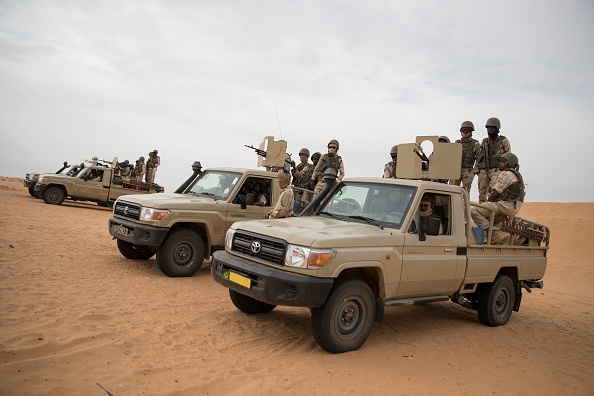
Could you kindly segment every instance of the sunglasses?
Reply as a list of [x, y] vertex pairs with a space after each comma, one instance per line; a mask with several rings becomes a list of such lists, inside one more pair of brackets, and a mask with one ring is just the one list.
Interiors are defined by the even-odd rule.
[[336, 151], [337, 147], [335, 146], [328, 146], [328, 149], [335, 149]]

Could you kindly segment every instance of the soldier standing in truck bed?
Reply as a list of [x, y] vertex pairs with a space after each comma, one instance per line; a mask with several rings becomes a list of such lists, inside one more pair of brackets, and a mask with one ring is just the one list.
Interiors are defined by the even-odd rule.
[[146, 164], [146, 174], [145, 179], [147, 183], [154, 183], [157, 168], [160, 164], [160, 157], [156, 154], [158, 154], [158, 150], [154, 150], [148, 154], [149, 158]]
[[385, 165], [384, 169], [383, 178], [397, 178], [396, 174], [397, 158], [398, 149], [398, 145], [393, 145], [390, 151], [390, 155], [392, 159], [393, 160], [389, 162]]
[[456, 143], [462, 143], [461, 175], [460, 179], [453, 180], [451, 184], [458, 185], [461, 185], [470, 195], [471, 187], [476, 170], [476, 163], [480, 150], [480, 144], [477, 140], [472, 138], [472, 134], [474, 130], [474, 124], [470, 121], [464, 121], [460, 126], [461, 139], [456, 140]]
[[485, 126], [489, 137], [484, 138], [481, 144], [481, 149], [478, 158], [478, 176], [479, 202], [482, 203], [486, 201], [488, 195], [496, 181], [500, 172], [498, 168], [499, 158], [503, 154], [511, 151], [511, 146], [509, 140], [505, 137], [499, 134], [501, 124], [498, 118], [493, 117], [488, 119]]
[[[306, 188], [311, 178], [314, 168], [312, 164], [308, 162], [310, 152], [307, 148], [303, 148], [299, 151], [300, 163], [295, 166], [292, 171], [293, 177], [293, 185], [302, 188]], [[295, 201], [301, 202], [303, 195], [303, 191], [299, 190], [294, 193], [295, 197]]]
[[134, 170], [135, 174], [136, 180], [142, 182], [143, 178], [144, 175], [146, 171], [145, 159], [142, 155], [136, 162], [136, 165]]
[[337, 155], [339, 148], [339, 143], [336, 139], [332, 139], [328, 144], [328, 153], [321, 156], [314, 170], [310, 184], [314, 186], [314, 193], [320, 193], [326, 184], [324, 177], [325, 170], [330, 167], [336, 170], [337, 180], [340, 181], [344, 178], [344, 167], [342, 158]]

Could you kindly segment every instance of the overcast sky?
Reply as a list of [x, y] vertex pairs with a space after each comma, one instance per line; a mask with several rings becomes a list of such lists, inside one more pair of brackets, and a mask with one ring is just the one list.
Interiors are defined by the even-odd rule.
[[[594, 75], [594, 0], [482, 1], [322, 1], [52, 1], [0, 0], [0, 176], [22, 177], [29, 171], [44, 172], [56, 170], [63, 161], [74, 163], [94, 157], [132, 161], [158, 148], [162, 161], [155, 180], [171, 193], [190, 175], [192, 162], [199, 159], [203, 166], [256, 167], [257, 156], [243, 145], [258, 145], [267, 134], [286, 140], [295, 160], [301, 147], [324, 152], [329, 139], [338, 138], [347, 176], [381, 176], [392, 145], [414, 141], [416, 135], [444, 135], [458, 139], [461, 121], [473, 120], [479, 142], [486, 136], [485, 120], [497, 116], [518, 158], [527, 187], [526, 201], [594, 201]], [[471, 196], [477, 197], [476, 179]]]

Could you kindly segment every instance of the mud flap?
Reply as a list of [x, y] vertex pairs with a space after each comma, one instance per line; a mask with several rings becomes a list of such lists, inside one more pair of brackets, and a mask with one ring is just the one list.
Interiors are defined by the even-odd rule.
[[518, 312], [519, 310], [522, 298], [522, 289], [521, 282], [516, 280], [515, 285], [515, 299], [513, 309], [513, 311]]
[[376, 298], [376, 304], [375, 321], [382, 323], [384, 318], [385, 307], [384, 300], [380, 298]]

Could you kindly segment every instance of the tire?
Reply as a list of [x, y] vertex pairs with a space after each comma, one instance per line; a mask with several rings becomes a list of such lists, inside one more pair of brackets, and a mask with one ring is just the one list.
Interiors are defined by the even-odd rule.
[[28, 188], [28, 192], [31, 196], [35, 197], [35, 190], [33, 188], [29, 187]]
[[231, 300], [236, 307], [241, 311], [247, 314], [262, 314], [271, 312], [276, 306], [271, 304], [265, 303], [242, 294], [234, 290], [229, 289], [229, 293]]
[[189, 277], [196, 273], [201, 267], [205, 257], [205, 247], [202, 238], [194, 231], [187, 229], [182, 229], [172, 233], [171, 235], [167, 237], [163, 244], [157, 248], [157, 262], [159, 267], [164, 274], [170, 277]]
[[118, 249], [123, 256], [128, 259], [137, 260], [148, 260], [156, 254], [155, 249], [147, 246], [137, 245], [118, 239], [117, 240], [117, 245]]
[[347, 278], [337, 280], [331, 291], [327, 301], [322, 307], [312, 309], [311, 321], [314, 338], [318, 344], [325, 350], [332, 353], [340, 353], [355, 350], [361, 347], [368, 337], [372, 329], [375, 318], [376, 306], [374, 294], [368, 284], [356, 278]]
[[65, 198], [65, 194], [63, 189], [57, 186], [49, 186], [43, 191], [42, 195], [43, 201], [47, 204], [59, 205], [63, 203]]
[[37, 199], [42, 199], [42, 193], [38, 191], [34, 191], [33, 196]]
[[485, 325], [493, 327], [504, 325], [507, 323], [512, 313], [515, 299], [515, 289], [512, 279], [506, 275], [501, 274], [496, 277], [495, 282], [482, 286], [478, 293], [478, 299], [477, 310], [480, 322]]

